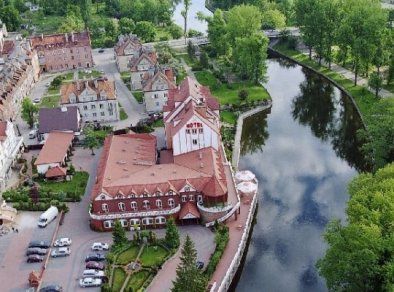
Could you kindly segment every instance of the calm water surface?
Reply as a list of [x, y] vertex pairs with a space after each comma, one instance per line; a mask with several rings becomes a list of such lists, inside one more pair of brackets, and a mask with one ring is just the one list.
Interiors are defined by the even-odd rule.
[[355, 132], [361, 127], [361, 122], [350, 100], [329, 83], [299, 66], [280, 59], [270, 59], [268, 63], [268, 79], [266, 87], [273, 99], [273, 106], [270, 112], [260, 113], [245, 121], [243, 130], [240, 169], [251, 169], [257, 176], [260, 182], [259, 208], [249, 249], [239, 283], [236, 288], [237, 291], [327, 291], [324, 280], [320, 278], [315, 268], [316, 261], [323, 256], [326, 246], [322, 238], [325, 226], [332, 218], [345, 219], [344, 213], [348, 196], [346, 188], [349, 181], [358, 171], [368, 169], [358, 149], [361, 143], [356, 138]]

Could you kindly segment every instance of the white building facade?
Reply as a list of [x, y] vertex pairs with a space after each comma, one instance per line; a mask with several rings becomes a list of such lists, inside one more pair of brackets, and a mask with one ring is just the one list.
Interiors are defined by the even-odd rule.
[[0, 122], [0, 191], [7, 187], [7, 183], [10, 177], [11, 172], [11, 168], [19, 156], [23, 147], [23, 138], [16, 135], [12, 122]]

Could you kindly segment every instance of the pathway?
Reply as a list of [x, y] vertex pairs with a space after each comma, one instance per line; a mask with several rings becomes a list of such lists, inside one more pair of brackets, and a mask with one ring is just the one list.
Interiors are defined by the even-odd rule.
[[180, 58], [182, 66], [184, 67], [186, 72], [188, 76], [190, 76], [195, 79], [196, 79], [196, 77], [193, 71], [192, 72], [192, 68], [187, 64], [183, 58]]
[[[354, 72], [339, 65], [332, 62], [331, 66], [331, 70], [337, 73], [354, 82], [355, 78], [355, 76]], [[375, 90], [374, 90], [368, 86], [368, 80], [369, 79], [358, 76], [357, 79], [357, 85], [363, 86], [368, 89], [368, 90], [374, 94], [375, 94]], [[381, 89], [379, 93], [380, 98], [394, 98], [394, 93], [391, 92], [385, 89]], [[300, 51], [305, 55], [309, 55], [309, 51], [305, 48]], [[322, 65], [328, 68], [328, 63], [323, 60], [322, 61]]]
[[[123, 292], [127, 285], [129, 281], [131, 276], [134, 272], [134, 270], [130, 271], [132, 272], [129, 272], [120, 290], [120, 292]], [[141, 255], [145, 247], [145, 244], [143, 244], [140, 249], [138, 254], [135, 260], [133, 261], [136, 263], [138, 262]], [[131, 264], [130, 262], [129, 264]]]

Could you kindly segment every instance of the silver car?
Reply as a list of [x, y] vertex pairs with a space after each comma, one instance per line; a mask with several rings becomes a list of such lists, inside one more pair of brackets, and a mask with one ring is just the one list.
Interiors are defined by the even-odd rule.
[[65, 247], [61, 247], [63, 248], [55, 249], [51, 252], [51, 256], [55, 258], [58, 257], [62, 257], [69, 256], [71, 252], [70, 249], [71, 248]]
[[88, 277], [89, 278], [84, 278], [80, 279], [79, 283], [81, 287], [97, 287], [102, 285], [102, 280], [98, 278], [94, 278]]

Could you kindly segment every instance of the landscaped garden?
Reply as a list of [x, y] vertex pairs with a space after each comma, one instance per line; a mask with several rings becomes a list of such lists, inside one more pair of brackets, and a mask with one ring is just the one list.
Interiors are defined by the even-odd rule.
[[110, 264], [106, 271], [109, 282], [103, 286], [102, 291], [119, 291], [123, 289], [125, 291], [138, 291], [146, 289], [163, 264], [174, 254], [179, 246], [179, 234], [176, 226], [173, 220], [169, 219], [167, 222], [166, 238], [158, 240], [155, 232], [146, 230], [140, 231], [138, 226], [135, 226], [135, 230], [131, 242], [126, 236], [125, 231], [120, 222], [116, 220], [113, 232], [114, 243], [111, 248], [111, 252], [107, 254], [107, 259]]

